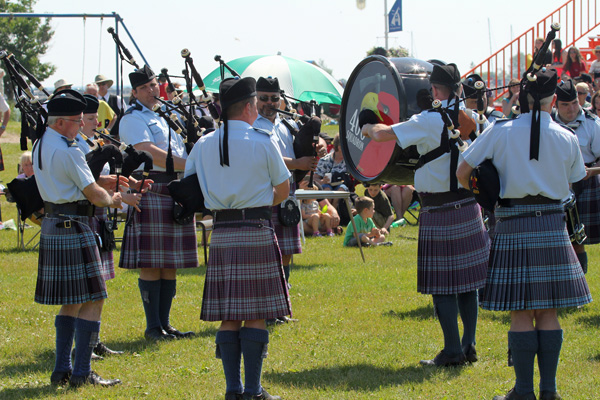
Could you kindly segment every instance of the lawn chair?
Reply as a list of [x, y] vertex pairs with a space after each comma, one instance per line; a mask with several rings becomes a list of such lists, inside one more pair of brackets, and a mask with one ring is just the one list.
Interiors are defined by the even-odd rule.
[[413, 196], [411, 200], [411, 204], [408, 208], [403, 217], [406, 221], [408, 225], [414, 226], [418, 225], [419, 219], [419, 211], [421, 206], [420, 204], [419, 197], [417, 191], [413, 191]]
[[[32, 249], [36, 249], [39, 245], [39, 236], [41, 232], [41, 227], [25, 244], [24, 239], [24, 231], [27, 226], [26, 222], [21, 220], [21, 213], [19, 208], [17, 206], [17, 249], [24, 250], [33, 243]], [[35, 243], [34, 241], [37, 237], [37, 241]]]
[[208, 236], [207, 231], [212, 231], [213, 227], [213, 219], [202, 220], [199, 218], [199, 214], [196, 214], [196, 230], [201, 229], [202, 233], [202, 243], [204, 250], [204, 257], [205, 265], [207, 265], [207, 254], [208, 240]]

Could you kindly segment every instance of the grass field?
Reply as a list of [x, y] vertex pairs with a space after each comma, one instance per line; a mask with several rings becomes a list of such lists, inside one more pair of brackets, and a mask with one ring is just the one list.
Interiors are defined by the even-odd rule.
[[[443, 346], [440, 327], [434, 318], [431, 297], [416, 293], [416, 226], [393, 229], [391, 236], [393, 247], [365, 249], [366, 264], [362, 262], [358, 250], [342, 248], [342, 237], [307, 239], [302, 254], [295, 257], [291, 280], [291, 293], [294, 316], [300, 321], [271, 329], [269, 355], [264, 364], [263, 384], [269, 392], [287, 399], [490, 399], [495, 395], [504, 393], [513, 386], [513, 369], [506, 366], [506, 348], [509, 317], [507, 313], [480, 312], [477, 349], [481, 360], [468, 367], [441, 369], [419, 367], [419, 359], [433, 357]], [[109, 347], [126, 351], [125, 355], [94, 362], [91, 367], [104, 377], [122, 379], [123, 385], [107, 389], [88, 387], [76, 389], [50, 387], [49, 379], [54, 363], [54, 317], [59, 307], [39, 305], [33, 302], [37, 270], [37, 251], [15, 251], [16, 231], [0, 231], [0, 399], [223, 399], [224, 379], [220, 362], [214, 356], [214, 338], [218, 324], [199, 321], [205, 269], [200, 255], [201, 267], [179, 274], [177, 295], [172, 309], [172, 324], [182, 330], [195, 330], [199, 335], [193, 339], [157, 344], [146, 342], [143, 337], [145, 322], [135, 272], [117, 270], [117, 277], [108, 283], [109, 295], [103, 313], [101, 337]], [[595, 399], [600, 397], [600, 306], [595, 302], [581, 309], [566, 309], [559, 311], [565, 335], [558, 373], [559, 391], [565, 399]], [[0, 176], [4, 184], [14, 178], [16, 161], [20, 152], [17, 143], [1, 143], [6, 169]], [[600, 246], [590, 246], [588, 282], [594, 296], [600, 289]], [[3, 220], [16, 218], [15, 206], [1, 199]], [[26, 230], [27, 237], [36, 232], [35, 228]]]

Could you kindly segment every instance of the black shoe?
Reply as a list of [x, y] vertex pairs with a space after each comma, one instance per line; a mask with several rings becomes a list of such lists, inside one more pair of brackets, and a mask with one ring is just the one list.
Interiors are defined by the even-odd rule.
[[502, 396], [496, 396], [492, 399], [495, 400], [536, 400], [536, 397], [533, 391], [524, 395], [520, 395], [516, 392], [514, 388], [513, 387], [506, 395]]
[[94, 349], [93, 352], [94, 353], [99, 356], [103, 356], [118, 355], [123, 354], [123, 351], [115, 351], [108, 348], [103, 342], [99, 342]]
[[168, 325], [168, 326], [164, 328], [164, 330], [167, 334], [175, 336], [177, 339], [194, 337], [195, 333], [191, 331], [185, 332], [181, 332], [170, 325]]
[[283, 324], [293, 322], [298, 322], [298, 319], [291, 318], [286, 316], [282, 316], [277, 318], [278, 322], [277, 323], [279, 324]]
[[107, 387], [116, 385], [122, 382], [118, 379], [102, 379], [99, 375], [92, 371], [86, 376], [81, 377], [77, 376], [71, 376], [69, 382], [70, 386], [74, 387], [78, 387], [87, 384], [97, 385]]
[[286, 322], [278, 318], [274, 318], [272, 319], [268, 319], [266, 320], [266, 324], [267, 326], [280, 325], [285, 323]]
[[64, 385], [68, 383], [72, 373], [71, 371], [62, 372], [58, 371], [54, 371], [51, 375], [51, 384], [54, 385], [60, 385], [60, 386]]
[[144, 335], [147, 340], [159, 341], [163, 341], [174, 340], [176, 337], [173, 335], [166, 333], [162, 328], [158, 327], [150, 330], [146, 330], [145, 335]]
[[277, 396], [273, 396], [271, 395], [263, 388], [261, 393], [258, 395], [252, 395], [245, 393], [243, 395], [243, 400], [281, 400], [281, 397]]
[[541, 391], [540, 394], [540, 400], [562, 400], [562, 397], [556, 392], [545, 391]]
[[469, 344], [468, 346], [463, 347], [463, 352], [465, 356], [467, 362], [473, 363], [477, 361], [478, 361], [477, 353], [474, 345], [473, 344]]
[[[95, 348], [92, 352], [91, 356], [91, 360], [97, 361], [98, 360], [103, 360], [103, 357], [95, 353]], [[71, 358], [74, 359], [75, 357], [75, 349], [74, 347], [71, 353]]]
[[231, 392], [225, 394], [225, 400], [243, 400], [243, 394], [241, 393], [235, 393]]
[[419, 364], [426, 366], [441, 366], [445, 367], [463, 365], [466, 361], [465, 356], [462, 352], [455, 356], [449, 356], [442, 350], [434, 359], [430, 360], [421, 360]]

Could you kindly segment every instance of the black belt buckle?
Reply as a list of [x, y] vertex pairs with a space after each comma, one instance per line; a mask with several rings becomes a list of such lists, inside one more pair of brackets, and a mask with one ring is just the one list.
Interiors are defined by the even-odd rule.
[[61, 228], [70, 229], [72, 226], [71, 220], [70, 219], [66, 219], [56, 224], [57, 229], [58, 228]]

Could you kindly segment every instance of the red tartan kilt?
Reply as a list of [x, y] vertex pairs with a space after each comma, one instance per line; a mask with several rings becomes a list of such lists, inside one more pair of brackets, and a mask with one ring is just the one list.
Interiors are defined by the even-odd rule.
[[139, 207], [143, 211], [139, 212], [130, 207], [128, 213], [128, 221], [131, 216], [131, 223], [125, 229], [119, 267], [127, 269], [148, 268], [166, 268], [171, 269], [192, 268], [198, 266], [197, 245], [195, 226], [195, 221], [185, 225], [176, 224], [173, 219], [173, 210], [174, 202], [170, 195], [166, 184], [153, 183], [150, 191], [142, 196]]
[[[207, 321], [216, 321], [231, 320], [238, 321], [275, 318], [291, 314], [291, 305], [281, 262], [281, 257], [273, 229], [269, 225], [262, 228], [244, 226], [240, 227], [218, 227], [214, 230], [211, 238], [210, 251], [205, 283], [201, 315], [201, 319]], [[260, 223], [258, 219], [238, 222], [249, 222]]]

